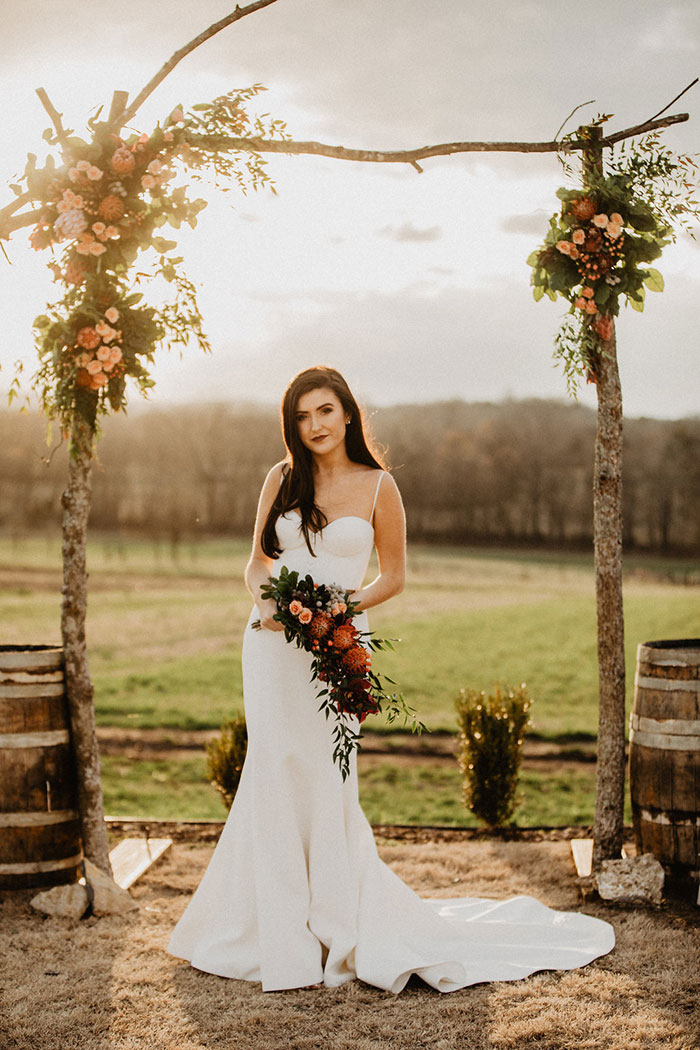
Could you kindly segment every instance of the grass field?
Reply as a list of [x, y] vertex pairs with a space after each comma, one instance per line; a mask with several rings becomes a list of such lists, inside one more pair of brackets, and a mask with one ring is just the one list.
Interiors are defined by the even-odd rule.
[[[377, 656], [375, 666], [391, 675], [430, 730], [453, 733], [455, 729], [453, 699], [462, 685], [486, 689], [495, 681], [527, 684], [534, 701], [532, 733], [551, 740], [594, 739], [597, 722], [597, 687], [594, 586], [591, 559], [581, 555], [412, 547], [405, 593], [372, 613], [372, 625], [380, 635], [402, 639], [395, 653]], [[99, 536], [91, 539], [89, 552], [90, 592], [88, 636], [98, 724], [130, 728], [216, 728], [242, 705], [239, 646], [251, 602], [241, 580], [248, 546], [238, 541], [210, 540], [181, 547], [174, 559], [168, 546]], [[59, 641], [60, 555], [58, 541], [33, 538], [15, 542], [0, 538], [0, 645]], [[628, 559], [625, 595], [629, 703], [631, 698], [637, 644], [651, 638], [700, 636], [700, 587], [679, 584], [693, 568], [689, 563], [639, 558]], [[418, 764], [411, 768], [412, 788], [402, 766], [401, 792], [391, 782], [391, 769], [369, 768], [361, 774], [364, 803], [373, 821], [384, 822], [386, 801], [393, 796], [394, 822], [465, 823], [456, 767], [449, 776]], [[588, 821], [592, 812], [592, 768], [576, 786], [555, 776], [545, 791], [541, 777], [528, 788], [528, 771], [523, 778], [525, 801], [517, 816], [519, 823], [562, 823]], [[114, 757], [105, 762], [105, 785], [109, 811], [126, 813], [136, 806], [153, 817], [172, 789], [167, 768], [139, 769], [131, 762], [129, 775], [118, 775]], [[177, 763], [179, 807], [187, 801], [189, 815], [207, 816], [218, 801], [201, 777], [202, 764]]]

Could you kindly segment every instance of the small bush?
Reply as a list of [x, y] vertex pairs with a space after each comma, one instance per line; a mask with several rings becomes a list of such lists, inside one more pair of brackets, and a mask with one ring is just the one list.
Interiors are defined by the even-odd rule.
[[516, 794], [522, 753], [523, 734], [529, 722], [530, 700], [524, 684], [516, 689], [495, 685], [492, 693], [462, 688], [456, 702], [459, 731], [459, 745], [458, 758], [464, 778], [463, 792], [465, 805], [480, 820], [490, 827], [501, 827], [511, 819], [517, 804]]
[[221, 726], [221, 736], [206, 744], [207, 762], [207, 777], [220, 793], [227, 808], [230, 809], [237, 791], [247, 750], [247, 729], [244, 715], [238, 715]]

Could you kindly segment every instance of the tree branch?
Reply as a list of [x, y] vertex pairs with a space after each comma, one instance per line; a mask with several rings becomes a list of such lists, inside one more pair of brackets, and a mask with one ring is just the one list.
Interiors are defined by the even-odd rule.
[[[255, 138], [216, 136], [200, 136], [191, 140], [193, 145], [212, 150], [224, 148], [243, 152], [264, 153], [305, 154], [320, 155], [338, 159], [362, 162], [385, 163], [406, 163], [416, 166], [418, 161], [429, 157], [471, 152], [513, 152], [532, 153], [580, 151], [589, 148], [590, 144], [587, 140], [532, 142], [499, 142], [495, 141], [443, 143], [411, 150], [391, 151], [364, 150], [330, 145], [314, 141], [270, 140]], [[688, 120], [688, 114], [679, 114], [656, 121], [652, 121], [621, 131], [601, 140], [601, 144], [604, 148], [624, 139]]]
[[0, 216], [0, 239], [9, 239], [9, 235], [13, 232], [21, 228], [34, 224], [43, 213], [43, 209], [39, 208], [22, 214], [13, 218], [9, 218], [4, 222]]
[[696, 77], [693, 81], [684, 88], [680, 93], [658, 112], [652, 117], [648, 119], [655, 120], [668, 110], [673, 105], [685, 94], [693, 87], [697, 84], [700, 78]]
[[23, 205], [32, 199], [32, 194], [28, 191], [26, 191], [15, 198], [16, 199], [0, 209], [0, 225], [1, 225], [5, 217], [11, 215]]
[[115, 122], [112, 126], [115, 131], [122, 127], [130, 121], [143, 103], [154, 91], [180, 61], [199, 46], [228, 26], [249, 14], [274, 4], [278, 0], [257, 0], [247, 6], [242, 8], [238, 6], [232, 13], [215, 23], [173, 54], [154, 77], [150, 80], [129, 106], [115, 118]]
[[56, 110], [44, 88], [39, 88], [35, 91], [50, 117], [54, 126], [57, 136], [59, 142], [64, 149], [68, 146], [67, 134], [63, 127], [61, 119], [62, 115]]

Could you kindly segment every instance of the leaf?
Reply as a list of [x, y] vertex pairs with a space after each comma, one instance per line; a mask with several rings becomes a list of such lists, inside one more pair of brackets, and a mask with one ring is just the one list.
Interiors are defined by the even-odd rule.
[[543, 298], [545, 291], [544, 287], [541, 285], [536, 285], [533, 289], [533, 297], [536, 302], [540, 301]]
[[643, 312], [644, 308], [644, 302], [643, 298], [639, 299], [628, 295], [628, 302], [631, 308], [637, 312]]
[[664, 280], [662, 274], [655, 269], [650, 268], [643, 284], [651, 291], [656, 292], [662, 292], [664, 289]]
[[156, 251], [163, 254], [177, 247], [177, 242], [160, 237], [154, 237], [152, 240], [152, 244]]

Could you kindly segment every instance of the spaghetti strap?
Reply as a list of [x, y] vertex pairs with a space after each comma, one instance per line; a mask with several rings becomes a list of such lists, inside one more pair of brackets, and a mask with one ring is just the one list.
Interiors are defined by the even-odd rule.
[[385, 474], [385, 471], [381, 471], [377, 484], [376, 488], [373, 502], [369, 518], [368, 520], [371, 524], [373, 519], [380, 486], [383, 478]]

